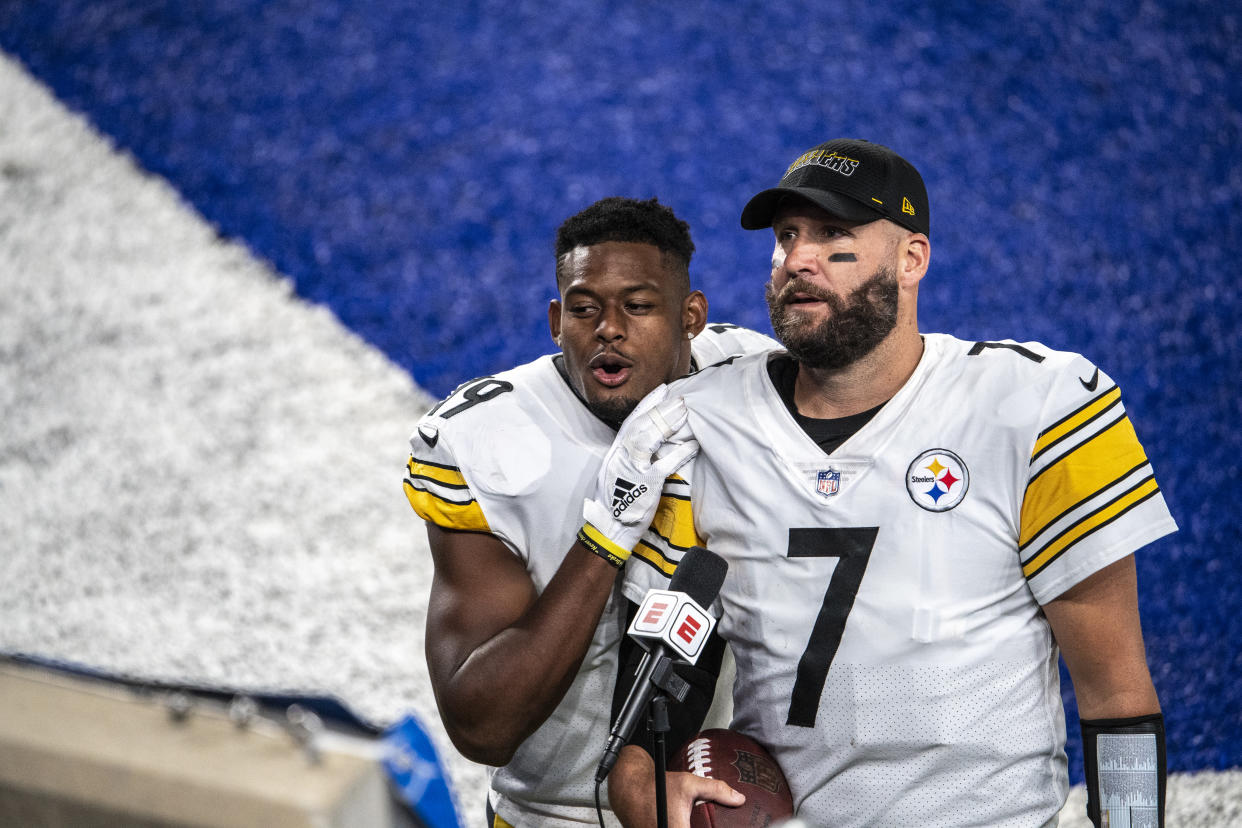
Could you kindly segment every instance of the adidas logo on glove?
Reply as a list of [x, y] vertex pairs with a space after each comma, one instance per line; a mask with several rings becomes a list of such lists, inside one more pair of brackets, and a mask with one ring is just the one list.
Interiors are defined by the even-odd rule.
[[637, 484], [618, 477], [615, 482], [612, 501], [614, 518], [619, 518], [622, 513], [634, 502], [636, 498], [647, 492], [647, 486], [643, 484]]
[[667, 399], [667, 385], [661, 385], [647, 396], [623, 423], [612, 446], [606, 452], [593, 489], [583, 503], [583, 525], [576, 536], [581, 545], [618, 568], [623, 566], [651, 523], [658, 509], [665, 480], [697, 454], [698, 444], [686, 428], [688, 413], [681, 397]]

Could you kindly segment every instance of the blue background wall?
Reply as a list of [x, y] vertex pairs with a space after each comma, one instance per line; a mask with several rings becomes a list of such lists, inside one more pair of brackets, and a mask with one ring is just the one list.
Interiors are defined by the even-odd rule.
[[691, 275], [710, 297], [713, 318], [769, 330], [762, 295], [770, 236], [739, 230], [739, 207], [803, 150], [833, 136], [864, 137], [892, 146], [922, 169], [932, 200], [933, 267], [921, 293], [921, 326], [977, 339], [1026, 338], [1087, 354], [1118, 380], [1182, 531], [1139, 555], [1149, 655], [1168, 718], [1172, 769], [1242, 767], [1242, 577], [1228, 557], [1242, 546], [1234, 499], [1240, 480], [1242, 347], [1238, 252], [1242, 244], [1242, 11], [1227, 2], [798, 2], [462, 2], [448, 9], [398, 2], [0, 0], [0, 44], [149, 169], [168, 178], [224, 234], [242, 240], [435, 393], [549, 351], [545, 305], [553, 295], [551, 239], [560, 220], [603, 195], [658, 196], [691, 223], [698, 248]]

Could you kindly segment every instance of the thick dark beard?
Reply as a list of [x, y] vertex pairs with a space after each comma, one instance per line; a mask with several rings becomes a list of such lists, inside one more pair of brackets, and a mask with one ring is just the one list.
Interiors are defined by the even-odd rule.
[[[778, 296], [770, 280], [765, 290], [771, 323], [776, 336], [799, 362], [811, 368], [833, 370], [844, 368], [872, 352], [896, 326], [898, 303], [898, 289], [895, 271], [892, 267], [881, 267], [865, 282], [853, 290], [846, 301], [837, 296], [794, 281], [787, 284], [782, 292], [786, 297]], [[797, 310], [792, 310], [785, 300], [796, 291], [812, 294], [827, 303], [831, 311], [830, 317], [815, 327], [806, 324]]]

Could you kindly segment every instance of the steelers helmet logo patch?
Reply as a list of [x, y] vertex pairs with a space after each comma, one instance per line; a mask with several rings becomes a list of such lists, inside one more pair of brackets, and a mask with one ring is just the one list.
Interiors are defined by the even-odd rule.
[[955, 508], [965, 498], [969, 485], [969, 472], [965, 464], [957, 454], [941, 447], [920, 453], [909, 466], [906, 477], [906, 484], [909, 495], [918, 506], [931, 512], [943, 512]]

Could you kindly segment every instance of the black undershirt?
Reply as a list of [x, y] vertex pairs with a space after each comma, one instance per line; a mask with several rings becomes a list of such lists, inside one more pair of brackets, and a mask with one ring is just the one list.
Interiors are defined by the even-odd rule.
[[885, 403], [863, 412], [839, 418], [824, 419], [808, 417], [798, 412], [794, 401], [795, 385], [798, 369], [798, 363], [788, 354], [776, 354], [770, 358], [767, 364], [768, 373], [779, 395], [796, 422], [813, 441], [817, 443], [826, 454], [830, 454], [874, 417]]

